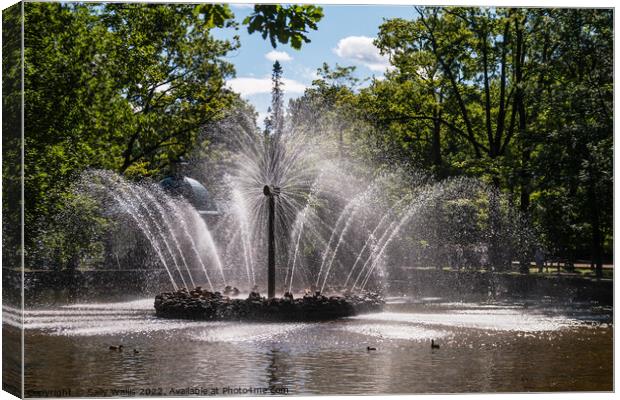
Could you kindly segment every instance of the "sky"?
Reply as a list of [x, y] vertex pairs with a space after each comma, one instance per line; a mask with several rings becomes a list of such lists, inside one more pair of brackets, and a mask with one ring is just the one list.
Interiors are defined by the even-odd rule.
[[[355, 74], [358, 78], [381, 77], [389, 66], [386, 57], [381, 56], [372, 43], [383, 20], [397, 17], [409, 19], [414, 18], [415, 12], [412, 6], [351, 5], [323, 5], [324, 17], [318, 24], [318, 30], [306, 34], [312, 42], [303, 44], [301, 50], [296, 50], [288, 45], [278, 44], [276, 49], [272, 48], [269, 39], [264, 39], [257, 33], [249, 35], [244, 25], [237, 31], [229, 29], [216, 29], [213, 34], [219, 39], [230, 38], [237, 33], [240, 37], [241, 47], [224, 58], [235, 65], [236, 77], [227, 81], [227, 85], [251, 103], [259, 114], [258, 123], [263, 124], [271, 99], [271, 72], [274, 61], [279, 60], [283, 68], [283, 79], [286, 105], [290, 98], [299, 97], [317, 76], [316, 71], [326, 61], [331, 68], [337, 64], [341, 66], [357, 66]], [[237, 21], [241, 21], [252, 12], [253, 6], [249, 4], [232, 4], [231, 8], [235, 14]]]

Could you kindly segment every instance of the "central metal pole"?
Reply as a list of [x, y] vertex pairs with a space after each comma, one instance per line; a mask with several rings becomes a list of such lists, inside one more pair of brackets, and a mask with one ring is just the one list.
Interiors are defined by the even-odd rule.
[[276, 189], [272, 191], [270, 186], [266, 185], [264, 188], [264, 193], [268, 198], [268, 209], [269, 207], [268, 216], [268, 298], [275, 298], [275, 220], [275, 195], [277, 195]]

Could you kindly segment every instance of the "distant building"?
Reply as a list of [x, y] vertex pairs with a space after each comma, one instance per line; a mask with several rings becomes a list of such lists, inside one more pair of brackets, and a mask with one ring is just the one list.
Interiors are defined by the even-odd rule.
[[175, 174], [167, 177], [159, 182], [160, 186], [167, 192], [175, 196], [181, 196], [188, 200], [196, 209], [200, 215], [207, 216], [213, 215], [214, 216], [220, 215], [220, 213], [215, 202], [211, 197], [207, 189], [201, 183], [194, 179], [179, 174]]

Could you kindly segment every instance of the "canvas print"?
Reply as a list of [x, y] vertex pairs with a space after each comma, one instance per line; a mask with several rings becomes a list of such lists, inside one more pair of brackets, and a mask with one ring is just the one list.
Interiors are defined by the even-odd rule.
[[546, 392], [613, 392], [613, 8], [379, 5], [32, 1], [16, 3], [2, 11], [2, 156], [2, 388], [16, 397], [105, 397], [384, 394]]

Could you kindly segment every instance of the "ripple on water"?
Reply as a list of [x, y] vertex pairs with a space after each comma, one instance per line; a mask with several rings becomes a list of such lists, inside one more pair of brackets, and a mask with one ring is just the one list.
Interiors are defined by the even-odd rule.
[[[51, 335], [78, 336], [113, 335], [122, 334], [148, 334], [160, 331], [180, 330], [200, 328], [222, 325], [224, 323], [216, 322], [173, 320], [155, 318], [152, 299], [141, 300], [119, 303], [88, 303], [63, 306], [56, 309], [28, 309], [23, 312], [23, 325], [26, 330], [38, 330]], [[3, 323], [19, 327], [21, 326], [22, 316], [20, 310], [9, 307], [3, 307]]]
[[400, 324], [358, 324], [341, 327], [338, 329], [342, 331], [383, 339], [391, 339], [417, 341], [427, 341], [434, 339], [444, 338], [448, 336], [448, 332], [441, 330], [425, 328], [425, 327]]
[[387, 312], [355, 316], [350, 318], [357, 320], [395, 322], [419, 325], [436, 325], [452, 327], [506, 331], [535, 332], [540, 331], [552, 331], [581, 325], [581, 321], [562, 316], [549, 316], [541, 314], [531, 313], [510, 309], [488, 309], [484, 310], [451, 310], [440, 313], [399, 313]]
[[166, 331], [198, 329], [208, 326], [213, 327], [224, 324], [221, 322], [205, 322], [178, 320], [163, 320], [151, 318], [135, 321], [124, 319], [120, 319], [111, 323], [106, 321], [97, 320], [90, 323], [77, 323], [69, 322], [49, 329], [51, 334], [69, 336], [87, 336], [108, 335], [131, 334], [149, 334]]
[[[153, 333], [159, 331], [186, 330], [192, 339], [203, 341], [228, 342], [265, 341], [284, 336], [310, 325], [299, 323], [250, 323], [246, 324], [162, 319], [155, 317], [152, 298], [134, 301], [113, 303], [89, 303], [69, 305], [53, 309], [25, 310], [23, 317], [25, 329], [40, 330], [53, 335], [81, 336], [108, 335], [134, 333]], [[431, 308], [421, 312], [386, 312], [356, 316], [350, 319], [351, 324], [338, 324], [334, 326], [337, 331], [391, 339], [423, 340], [445, 336], [445, 331], [436, 327], [455, 328], [468, 328], [495, 331], [533, 332], [554, 331], [585, 324], [583, 318], [555, 314], [544, 314], [537, 310], [508, 307], [463, 307], [462, 303], [459, 307], [451, 307], [439, 310]], [[19, 327], [22, 319], [21, 310], [4, 306], [3, 311], [3, 323]]]
[[229, 323], [222, 326], [215, 327], [212, 329], [205, 329], [196, 334], [190, 335], [191, 338], [198, 341], [217, 342], [249, 342], [268, 341], [284, 337], [309, 326], [307, 323], [270, 323], [268, 324], [254, 323], [241, 324], [237, 323]]
[[154, 299], [150, 298], [145, 299], [140, 299], [132, 301], [123, 302], [107, 303], [81, 303], [63, 306], [62, 308], [67, 309], [96, 309], [117, 310], [146, 310], [153, 311], [154, 307]]

